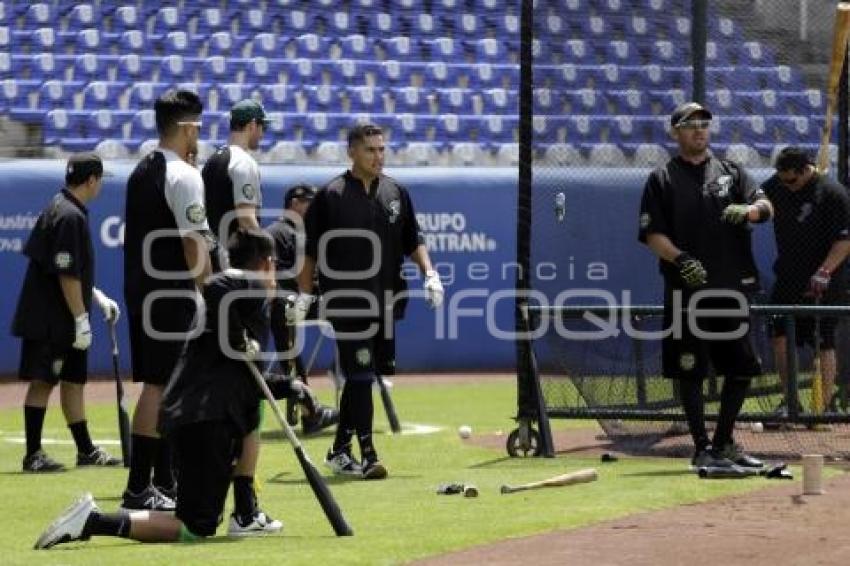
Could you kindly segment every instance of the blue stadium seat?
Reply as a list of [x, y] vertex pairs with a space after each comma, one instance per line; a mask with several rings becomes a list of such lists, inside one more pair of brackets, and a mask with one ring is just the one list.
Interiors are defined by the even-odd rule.
[[340, 130], [344, 125], [343, 120], [348, 118], [343, 118], [339, 115], [320, 112], [316, 113], [308, 113], [305, 118], [304, 133], [304, 139], [305, 145], [312, 146], [323, 141], [332, 141], [339, 138]]
[[773, 66], [776, 64], [772, 50], [767, 46], [758, 41], [749, 41], [738, 44], [735, 44], [737, 59], [737, 64], [745, 66]]
[[[370, 86], [346, 86], [346, 92], [350, 105], [350, 112], [361, 113], [383, 113], [385, 108], [382, 90], [376, 87]], [[398, 105], [395, 110], [398, 112]]]
[[541, 32], [540, 37], [546, 37], [550, 35], [553, 37], [563, 37], [566, 27], [563, 19], [560, 14], [554, 13], [549, 13], [544, 18], [540, 18], [539, 24]]
[[[635, 39], [642, 39], [650, 36], [650, 25], [645, 16], [637, 13], [629, 17], [628, 17], [625, 24], [626, 36]], [[653, 21], [653, 26], [657, 22]]]
[[169, 83], [145, 82], [130, 82], [128, 101], [128, 108], [133, 109], [145, 109], [152, 108], [155, 100], [169, 88]]
[[517, 118], [513, 116], [493, 115], [485, 115], [480, 117], [478, 125], [478, 131], [479, 141], [489, 146], [500, 145], [506, 143], [512, 143], [516, 141], [516, 136], [518, 124]]
[[[507, 65], [501, 65], [486, 63], [477, 63], [472, 65], [468, 69], [469, 81], [470, 87], [479, 89], [488, 88], [496, 88], [505, 87], [506, 82], [512, 85], [516, 85], [519, 79], [513, 75], [518, 75], [518, 71], [515, 66]], [[516, 70], [516, 73], [512, 72]]]
[[259, 56], [264, 56], [270, 58], [280, 57], [284, 54], [284, 50], [289, 42], [289, 38], [271, 33], [261, 33], [254, 36], [251, 40], [251, 52], [254, 57]]
[[240, 18], [239, 33], [243, 35], [253, 35], [265, 32], [270, 29], [270, 23], [267, 10], [257, 7], [253, 7], [249, 9], [239, 10]]
[[639, 55], [631, 42], [622, 40], [613, 40], [606, 43], [604, 54], [606, 62], [612, 63], [616, 63], [620, 65], [633, 65], [640, 62]]
[[233, 83], [221, 83], [212, 87], [218, 94], [218, 109], [221, 111], [228, 111], [234, 105], [242, 100], [252, 98], [252, 94], [256, 87], [254, 84], [244, 83]]
[[690, 41], [691, 31], [691, 21], [689, 17], [683, 16], [676, 16], [671, 18], [666, 18], [655, 22], [656, 31], [660, 31], [659, 29], [660, 25], [671, 24], [664, 31], [666, 36], [677, 42], [685, 42]]
[[719, 41], [735, 41], [737, 37], [736, 23], [731, 18], [725, 17], [710, 17], [708, 22], [709, 24], [709, 31], [710, 37]]
[[790, 109], [793, 114], [805, 116], [823, 115], [825, 107], [824, 98], [820, 90], [814, 89], [803, 90], [805, 91], [779, 92], [780, 101], [783, 100], [785, 105]]
[[38, 89], [38, 109], [47, 110], [58, 108], [67, 108], [69, 100], [73, 100], [73, 96], [81, 89], [84, 83], [80, 81], [73, 81], [69, 82], [52, 79], [44, 82]]
[[437, 34], [438, 24], [432, 14], [428, 13], [416, 13], [409, 16], [406, 13], [399, 18], [403, 23], [400, 25], [411, 27], [415, 36], [428, 37]]
[[0, 50], [4, 50], [8, 51], [11, 47], [13, 42], [11, 32], [8, 26], [0, 25]]
[[[63, 78], [67, 68], [67, 62], [62, 60], [50, 53], [40, 53], [32, 56], [26, 56], [19, 62], [24, 63], [23, 67], [29, 70], [29, 78], [35, 80], [47, 80], [59, 77]], [[15, 58], [13, 55], [13, 62]]]
[[200, 10], [197, 21], [197, 33], [205, 35], [219, 31], [229, 29], [230, 25], [229, 19], [231, 15], [218, 7], [205, 7]]
[[598, 115], [607, 114], [607, 107], [603, 91], [587, 88], [576, 90], [568, 90], [563, 92], [564, 97], [569, 106], [568, 112], [572, 114], [579, 114]]
[[[29, 34], [29, 47], [34, 52], [48, 52], [52, 51], [61, 52], [64, 46], [63, 40], [63, 36], [58, 33], [54, 28], [46, 27], [32, 30]], [[23, 34], [19, 38], [24, 39]]]
[[307, 102], [307, 112], [313, 112], [333, 113], [340, 111], [340, 94], [336, 86], [325, 85], [319, 86], [306, 86], [302, 88], [302, 92]]
[[97, 137], [99, 141], [105, 139], [118, 139], [123, 137], [123, 126], [133, 114], [125, 112], [109, 110], [110, 109], [100, 109], [90, 113], [87, 125], [88, 129], [88, 137]]
[[452, 87], [456, 85], [458, 80], [459, 72], [457, 67], [441, 62], [432, 62], [425, 65], [425, 84], [438, 87]]
[[706, 102], [709, 108], [711, 108], [713, 112], [718, 112], [726, 114], [732, 113], [736, 105], [735, 96], [731, 90], [723, 88], [706, 92]]
[[599, 140], [599, 129], [594, 123], [592, 117], [584, 115], [572, 115], [567, 118], [566, 123], [566, 135], [565, 142], [580, 145], [591, 143], [597, 143]]
[[312, 13], [297, 9], [285, 11], [280, 14], [281, 19], [281, 28], [288, 33], [299, 34], [309, 33], [316, 29], [316, 18]]
[[607, 119], [608, 137], [608, 142], [621, 146], [625, 144], [636, 144], [641, 142], [646, 139], [643, 127], [643, 122], [632, 115], [627, 115], [612, 116]]
[[442, 88], [436, 90], [438, 112], [445, 114], [453, 114], [464, 115], [471, 114], [473, 110], [473, 104], [472, 93], [469, 89], [455, 88]]
[[616, 14], [624, 9], [622, 0], [590, 0], [590, 5], [596, 12], [605, 12], [611, 14]]
[[297, 88], [279, 83], [273, 84], [260, 84], [259, 87], [263, 104], [268, 110], [278, 112], [297, 112], [296, 99]]
[[[778, 115], [766, 118], [766, 127], [769, 135], [768, 139], [774, 139], [777, 141], [792, 144], [798, 144], [803, 140], [817, 140], [820, 133], [814, 122], [805, 116]], [[773, 134], [776, 136], [769, 136]]]
[[650, 102], [659, 104], [661, 115], [669, 115], [679, 105], [686, 102], [686, 95], [684, 89], [666, 89], [662, 90], [649, 90]]
[[129, 5], [123, 6], [116, 9], [112, 17], [113, 27], [115, 31], [121, 32], [133, 30], [137, 30], [144, 27], [144, 22], [137, 7]]
[[481, 34], [482, 27], [480, 19], [476, 13], [465, 13], [455, 14], [453, 17], [453, 25], [454, 37], [467, 37], [479, 35]]
[[127, 30], [122, 33], [119, 38], [119, 44], [122, 50], [135, 52], [144, 50], [147, 46], [148, 39], [144, 33], [144, 32], [137, 30]]
[[340, 11], [338, 10], [331, 13], [326, 19], [326, 25], [331, 35], [336, 36], [350, 34], [356, 30], [356, 21], [354, 17], [346, 11]]
[[374, 45], [372, 40], [361, 34], [341, 36], [337, 42], [340, 48], [342, 58], [347, 59], [370, 59], [374, 57]]
[[430, 113], [430, 109], [427, 90], [419, 87], [409, 87], [393, 88], [391, 91], [393, 99], [395, 103], [395, 112], [409, 114], [426, 114]]
[[173, 55], [194, 56], [199, 49], [202, 40], [202, 36], [192, 36], [187, 32], [183, 30], [171, 31], [165, 34], [163, 40], [163, 47], [166, 53]]
[[69, 29], [81, 29], [94, 27], [100, 22], [101, 16], [98, 7], [90, 3], [86, 4], [78, 4], [74, 6], [68, 14]]
[[106, 40], [108, 38], [112, 39], [116, 36], [113, 34], [102, 34], [97, 28], [87, 28], [79, 31], [76, 36], [76, 47], [77, 51], [108, 51], [111, 46]]
[[756, 84], [755, 88], [763, 88], [777, 90], [801, 90], [805, 87], [799, 71], [785, 65], [779, 65], [768, 67], [758, 67], [750, 68], [747, 74], [753, 77]]
[[739, 109], [748, 114], [760, 114], [764, 115], [781, 114], [787, 113], [787, 110], [779, 107], [779, 100], [776, 91], [768, 89], [757, 91], [736, 91], [736, 97]]
[[171, 31], [186, 30], [186, 18], [184, 13], [180, 8], [174, 7], [164, 7], [158, 9], [155, 14], [154, 25], [154, 33], [158, 33], [165, 34]]
[[681, 64], [684, 60], [684, 56], [686, 55], [678, 45], [668, 40], [655, 40], [650, 47], [650, 60], [659, 64]]
[[290, 84], [300, 85], [309, 84], [315, 84], [321, 76], [321, 66], [319, 62], [309, 59], [302, 58], [289, 61], [289, 60], [283, 62], [283, 66]]
[[54, 26], [56, 15], [48, 3], [32, 3], [26, 10], [24, 17], [24, 23], [25, 27], [30, 29]]
[[435, 140], [444, 143], [469, 139], [465, 121], [462, 117], [456, 114], [444, 114], [437, 116], [436, 123]]
[[602, 39], [610, 36], [611, 32], [610, 23], [608, 19], [600, 15], [579, 15], [568, 20], [570, 24], [575, 27], [573, 29], [581, 34], [580, 37], [585, 37]]
[[160, 65], [160, 71], [159, 78], [160, 82], [176, 82], [189, 81], [194, 79], [194, 73], [196, 65], [195, 60], [188, 57], [184, 57], [180, 55], [169, 55], [162, 58]]
[[146, 81], [151, 79], [153, 67], [153, 62], [151, 58], [146, 57], [142, 57], [136, 54], [119, 56], [118, 65], [117, 79], [124, 81]]
[[39, 81], [24, 80], [18, 79], [6, 79], [0, 82], [0, 108], [12, 110], [27, 110], [34, 107], [29, 100], [31, 93], [36, 91], [39, 87]]
[[491, 63], [501, 63], [506, 60], [507, 54], [504, 44], [498, 40], [493, 38], [486, 38], [470, 42], [470, 44], [475, 54], [475, 62], [480, 63], [488, 62]]
[[628, 90], [610, 90], [606, 93], [609, 101], [612, 105], [614, 114], [633, 115], [644, 115], [652, 113], [648, 97], [644, 90], [630, 89]]
[[144, 109], [135, 113], [131, 119], [129, 137], [124, 139], [127, 144], [137, 146], [146, 140], [158, 138], [158, 134], [156, 129], [155, 112], [151, 109]]
[[[0, 51], [0, 79], [5, 79], [13, 76], [13, 57], [8, 51]], [[20, 71], [16, 69], [14, 76], [21, 76]]]
[[565, 42], [563, 48], [564, 58], [565, 62], [578, 64], [583, 63], [592, 62], [593, 58], [588, 42], [582, 39], [570, 39]]
[[[517, 91], [499, 88], [485, 90], [481, 92], [482, 100], [482, 112], [485, 114], [518, 114], [519, 110], [518, 103], [518, 96]], [[535, 93], [535, 103], [545, 96], [540, 93], [540, 88]], [[545, 111], [535, 104], [535, 112]]]
[[350, 85], [366, 83], [366, 77], [370, 75], [374, 77], [377, 73], [378, 69], [378, 64], [370, 61], [361, 61], [349, 59], [339, 59], [330, 62], [327, 67], [332, 83], [337, 84], [345, 84]]
[[245, 60], [245, 81], [259, 84], [278, 81], [283, 68], [283, 62], [279, 59], [268, 58], [263, 56], [256, 56]]
[[207, 54], [211, 56], [218, 55], [229, 57], [240, 57], [244, 46], [245, 40], [243, 36], [234, 35], [227, 31], [218, 31], [210, 35], [207, 44], [208, 50]]
[[[667, 88], [689, 88], [692, 83], [692, 71], [690, 67], [678, 66], [664, 66], [663, 71], [665, 78]], [[709, 82], [715, 68], [709, 68], [707, 71], [707, 82]]]
[[330, 49], [330, 40], [322, 37], [314, 33], [309, 33], [295, 37], [293, 41], [295, 48], [295, 56], [298, 57], [318, 59], [329, 57]]
[[532, 120], [532, 125], [533, 139], [535, 143], [554, 143], [559, 142], [559, 117], [550, 115], [536, 114]]
[[127, 86], [125, 82], [96, 81], [92, 81], [82, 90], [82, 109], [91, 109], [108, 108], [117, 109], [117, 102]]
[[461, 43], [449, 37], [439, 37], [432, 40], [427, 39], [422, 41], [423, 45], [430, 49], [431, 60], [446, 62], [462, 61], [464, 55]]
[[378, 78], [379, 84], [409, 85], [411, 77], [411, 67], [396, 60], [385, 60], [380, 63], [378, 69]]
[[383, 12], [371, 12], [358, 15], [358, 19], [362, 22], [362, 27], [369, 30], [371, 35], [388, 37], [396, 35], [400, 31], [395, 19], [391, 14]]
[[266, 115], [270, 121], [268, 128], [269, 135], [264, 136], [264, 140], [267, 139], [273, 143], [282, 140], [295, 140], [296, 136], [297, 130], [303, 130], [306, 122], [305, 116], [301, 114], [274, 112], [270, 112]]
[[560, 96], [560, 89], [554, 89], [546, 87], [534, 88], [533, 95], [533, 107], [535, 115], [559, 115], [562, 111], [562, 100]]
[[491, 16], [485, 16], [486, 20], [496, 36], [499, 37], [516, 37], [519, 32], [519, 17], [515, 14], [498, 13]]
[[620, 68], [617, 64], [606, 63], [595, 68], [591, 67], [590, 72], [593, 73], [594, 80], [597, 88], [609, 89], [615, 89], [622, 86], [622, 77], [620, 72]]
[[71, 149], [77, 149], [82, 137], [83, 114], [63, 109], [50, 110], [45, 116], [43, 125], [44, 141], [45, 145], [60, 145], [64, 148]]
[[420, 54], [415, 44], [414, 40], [406, 36], [399, 37], [394, 37], [382, 40], [381, 43], [385, 50], [389, 59], [412, 59], [419, 60]]
[[506, 4], [505, 0], [473, 0], [472, 4], [474, 5], [476, 10], [480, 12], [485, 12], [487, 11], [496, 13], [503, 12], [506, 8], [505, 4]]

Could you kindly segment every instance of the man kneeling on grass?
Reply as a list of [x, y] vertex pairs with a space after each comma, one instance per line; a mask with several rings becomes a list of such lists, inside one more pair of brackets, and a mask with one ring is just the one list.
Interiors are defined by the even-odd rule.
[[[45, 549], [61, 543], [88, 539], [93, 536], [113, 536], [148, 542], [190, 541], [214, 535], [221, 520], [233, 470], [244, 435], [258, 426], [260, 418], [257, 400], [261, 394], [243, 358], [256, 356], [268, 331], [269, 300], [275, 287], [274, 243], [268, 235], [258, 229], [241, 229], [230, 238], [229, 253], [234, 268], [209, 278], [204, 290], [207, 316], [203, 332], [189, 341], [165, 391], [160, 410], [160, 433], [171, 437], [177, 455], [178, 487], [176, 512], [138, 511], [114, 513], [102, 513], [90, 493], [86, 493], [49, 526], [36, 542], [35, 549]], [[279, 531], [282, 523], [268, 518], [277, 527], [238, 532], [245, 534], [260, 534]], [[237, 509], [231, 520], [254, 514], [255, 509]], [[228, 348], [245, 354], [228, 356]]]

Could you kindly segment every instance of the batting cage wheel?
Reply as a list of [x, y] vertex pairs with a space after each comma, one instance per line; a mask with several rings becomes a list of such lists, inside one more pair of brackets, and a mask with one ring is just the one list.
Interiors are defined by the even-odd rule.
[[507, 437], [506, 447], [508, 454], [512, 457], [536, 457], [540, 456], [542, 451], [540, 434], [537, 430], [529, 426], [515, 428]]

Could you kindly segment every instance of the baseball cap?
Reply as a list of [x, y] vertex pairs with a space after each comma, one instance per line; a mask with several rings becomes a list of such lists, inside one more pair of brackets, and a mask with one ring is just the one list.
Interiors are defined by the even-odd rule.
[[316, 191], [312, 186], [306, 185], [298, 185], [291, 188], [286, 192], [284, 202], [286, 209], [290, 206], [292, 200], [297, 199], [311, 200], [314, 198]]
[[94, 153], [82, 153], [72, 154], [68, 159], [66, 166], [65, 183], [69, 186], [74, 186], [81, 185], [93, 175], [97, 177], [102, 177], [104, 172], [103, 163], [100, 157]]
[[701, 113], [705, 115], [709, 120], [712, 119], [712, 114], [707, 108], [696, 102], [687, 102], [678, 106], [671, 115], [670, 123], [673, 128], [692, 117], [694, 114]]
[[267, 126], [272, 121], [268, 119], [263, 107], [258, 101], [247, 99], [237, 103], [231, 108], [230, 115], [231, 124], [240, 126], [248, 124], [255, 120]]

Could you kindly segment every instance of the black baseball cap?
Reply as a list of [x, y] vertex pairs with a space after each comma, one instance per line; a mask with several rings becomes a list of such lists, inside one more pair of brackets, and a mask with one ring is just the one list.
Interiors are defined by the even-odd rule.
[[237, 103], [231, 108], [230, 115], [230, 119], [231, 125], [242, 126], [246, 125], [253, 121], [256, 121], [264, 125], [268, 125], [271, 121], [267, 116], [263, 107], [259, 102], [251, 99], [246, 99]]
[[316, 189], [309, 185], [296, 185], [288, 190], [285, 195], [284, 203], [286, 208], [288, 209], [293, 199], [311, 200], [315, 197]]
[[707, 119], [711, 120], [713, 116], [709, 110], [697, 102], [687, 102], [678, 106], [671, 115], [671, 119], [670, 122], [672, 127], [675, 127], [687, 120], [696, 114], [703, 114]]
[[67, 161], [65, 178], [65, 182], [67, 186], [71, 187], [80, 185], [89, 179], [93, 175], [99, 178], [103, 177], [104, 172], [102, 160], [96, 153], [82, 153], [72, 154]]

